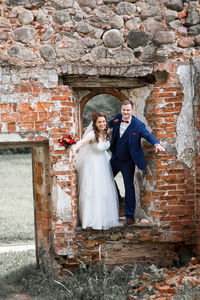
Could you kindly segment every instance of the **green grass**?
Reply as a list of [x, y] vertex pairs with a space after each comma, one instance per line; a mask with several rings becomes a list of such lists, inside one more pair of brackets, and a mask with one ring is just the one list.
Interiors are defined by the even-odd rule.
[[7, 155], [0, 155], [0, 208], [1, 206], [0, 215], [0, 243], [8, 243], [19, 242], [34, 241], [34, 225], [33, 202], [32, 172], [32, 165], [31, 154], [9, 154]]
[[[67, 274], [63, 277], [55, 278], [50, 274], [45, 274], [40, 270], [36, 268], [34, 251], [30, 251], [13, 253], [0, 254], [0, 299], [5, 299], [14, 293], [22, 293], [27, 295], [33, 300], [111, 300], [115, 299], [120, 300], [126, 300], [127, 298], [130, 281], [137, 279], [139, 286], [145, 283], [138, 280], [144, 272], [153, 275], [153, 283], [161, 281], [162, 280], [163, 269], [158, 269], [154, 266], [150, 266], [146, 267], [142, 265], [136, 265], [132, 268], [119, 267], [115, 267], [111, 269], [107, 269], [105, 265], [101, 264], [87, 268], [83, 267], [73, 272], [67, 271]], [[181, 300], [199, 299], [200, 288], [191, 288], [190, 285], [184, 285], [181, 291], [177, 291], [177, 295], [172, 299]], [[136, 295], [137, 299], [148, 299], [145, 295], [153, 295], [157, 292], [154, 288], [149, 294], [147, 290], [143, 293]]]
[[27, 251], [24, 252], [0, 254], [0, 299], [3, 299], [10, 294], [14, 292], [28, 294], [33, 300], [58, 300], [67, 299], [72, 300], [103, 299], [101, 300], [110, 299], [117, 299], [119, 300], [126, 299], [129, 279], [131, 274], [131, 270], [116, 267], [109, 271], [104, 265], [97, 265], [93, 267], [85, 268], [81, 268], [73, 273], [68, 271], [66, 276], [55, 279], [49, 274], [45, 274], [36, 268], [35, 261], [34, 251]]

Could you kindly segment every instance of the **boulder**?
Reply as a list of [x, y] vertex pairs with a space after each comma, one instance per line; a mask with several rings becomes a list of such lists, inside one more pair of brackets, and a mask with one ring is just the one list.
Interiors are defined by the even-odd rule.
[[136, 31], [132, 30], [128, 33], [127, 38], [127, 42], [129, 47], [133, 49], [138, 47], [141, 46], [146, 46], [148, 41], [148, 37], [146, 33], [143, 31]]
[[96, 0], [77, 0], [78, 4], [81, 6], [85, 6], [91, 8], [95, 8], [97, 5]]
[[189, 48], [194, 46], [195, 45], [194, 38], [195, 37], [179, 37], [178, 40], [178, 44], [177, 42], [178, 47], [185, 48]]
[[57, 11], [53, 14], [53, 18], [54, 22], [60, 25], [64, 25], [63, 24], [70, 21], [70, 16], [68, 11], [66, 10], [60, 10], [62, 11]]
[[41, 57], [46, 61], [49, 62], [55, 60], [56, 56], [56, 53], [54, 48], [50, 45], [45, 45], [41, 47], [40, 50]]
[[41, 24], [44, 24], [46, 20], [46, 16], [42, 9], [39, 9], [36, 17], [36, 21]]
[[158, 31], [154, 34], [152, 42], [157, 46], [159, 46], [165, 44], [170, 44], [175, 42], [175, 33], [172, 31]]
[[156, 8], [147, 8], [149, 9], [142, 10], [141, 13], [141, 18], [144, 19], [145, 19], [157, 16], [159, 15], [159, 10]]
[[52, 5], [57, 9], [64, 9], [73, 7], [74, 1], [75, 0], [52, 0]]
[[21, 27], [16, 29], [12, 32], [12, 36], [14, 40], [14, 41], [23, 42], [21, 43], [26, 43], [34, 38], [34, 37], [36, 33], [35, 29], [28, 27]]
[[41, 41], [46, 41], [50, 39], [51, 39], [51, 38], [54, 34], [55, 33], [53, 27], [51, 26], [48, 28], [47, 29], [41, 36]]
[[103, 41], [106, 47], [113, 48], [115, 48], [121, 45], [122, 43], [123, 45], [124, 40], [119, 30], [115, 29], [111, 29], [104, 33], [103, 37]]
[[177, 12], [173, 10], [166, 10], [164, 13], [165, 19], [166, 21], [170, 21], [169, 22], [174, 20], [178, 18], [178, 12]]
[[194, 9], [190, 11], [189, 11], [187, 16], [185, 20], [185, 26], [189, 26], [187, 27], [192, 26], [198, 24], [200, 20], [198, 12]]
[[89, 24], [85, 22], [80, 22], [79, 24], [78, 22], [77, 31], [78, 32], [86, 34], [89, 33], [93, 31], [93, 27]]
[[188, 34], [194, 36], [200, 34], [200, 24], [198, 24], [193, 26], [192, 26], [188, 28]]
[[134, 14], [136, 10], [136, 6], [133, 4], [128, 2], [122, 1], [124, 2], [120, 2], [116, 7], [116, 10], [117, 14], [122, 15], [132, 15]]
[[31, 11], [29, 10], [23, 10], [23, 11], [19, 13], [18, 18], [19, 22], [24, 25], [26, 25], [32, 23], [32, 22], [34, 19], [34, 17]]
[[183, 9], [183, 1], [181, 0], [164, 0], [164, 4], [167, 8], [177, 11], [182, 11]]
[[26, 8], [31, 8], [29, 9], [41, 7], [45, 4], [45, 0], [6, 0], [6, 5], [11, 6], [22, 6]]

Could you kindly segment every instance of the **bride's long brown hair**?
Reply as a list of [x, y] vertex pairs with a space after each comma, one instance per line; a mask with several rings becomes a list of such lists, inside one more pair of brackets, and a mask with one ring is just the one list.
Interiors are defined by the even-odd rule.
[[106, 114], [102, 112], [97, 112], [99, 113], [92, 114], [93, 122], [93, 124], [92, 124], [95, 135], [95, 139], [98, 144], [99, 134], [99, 132], [97, 127], [96, 124], [98, 118], [100, 117], [104, 117], [106, 121], [106, 128], [104, 130], [104, 134], [107, 141], [109, 139], [108, 128], [108, 124]]

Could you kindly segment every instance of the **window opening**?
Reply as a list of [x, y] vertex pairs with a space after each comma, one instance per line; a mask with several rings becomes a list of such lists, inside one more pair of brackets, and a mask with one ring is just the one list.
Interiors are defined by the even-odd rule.
[[0, 148], [0, 208], [1, 206], [0, 215], [0, 244], [1, 252], [5, 252], [10, 251], [14, 252], [31, 250], [31, 257], [35, 257], [35, 236], [34, 213], [33, 187], [32, 170], [32, 155], [30, 147], [22, 147], [20, 148]]
[[[120, 112], [121, 108], [121, 101], [117, 98], [114, 96], [110, 94], [98, 94], [90, 99], [84, 106], [82, 120], [83, 118], [83, 128], [87, 127], [93, 118], [91, 117], [92, 113], [103, 112], [105, 112], [107, 116], [107, 120], [109, 120], [113, 118]], [[123, 180], [121, 173], [119, 172], [115, 178], [115, 180], [120, 190], [120, 193], [123, 198], [125, 195]], [[120, 208], [119, 212], [119, 216], [122, 217], [124, 216], [124, 204], [123, 202]], [[111, 157], [111, 154], [109, 150], [108, 152]]]

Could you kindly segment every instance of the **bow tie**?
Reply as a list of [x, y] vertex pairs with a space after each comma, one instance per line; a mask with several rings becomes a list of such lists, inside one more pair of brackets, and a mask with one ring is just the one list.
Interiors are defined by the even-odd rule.
[[128, 125], [129, 121], [123, 120], [120, 122], [127, 123]]

